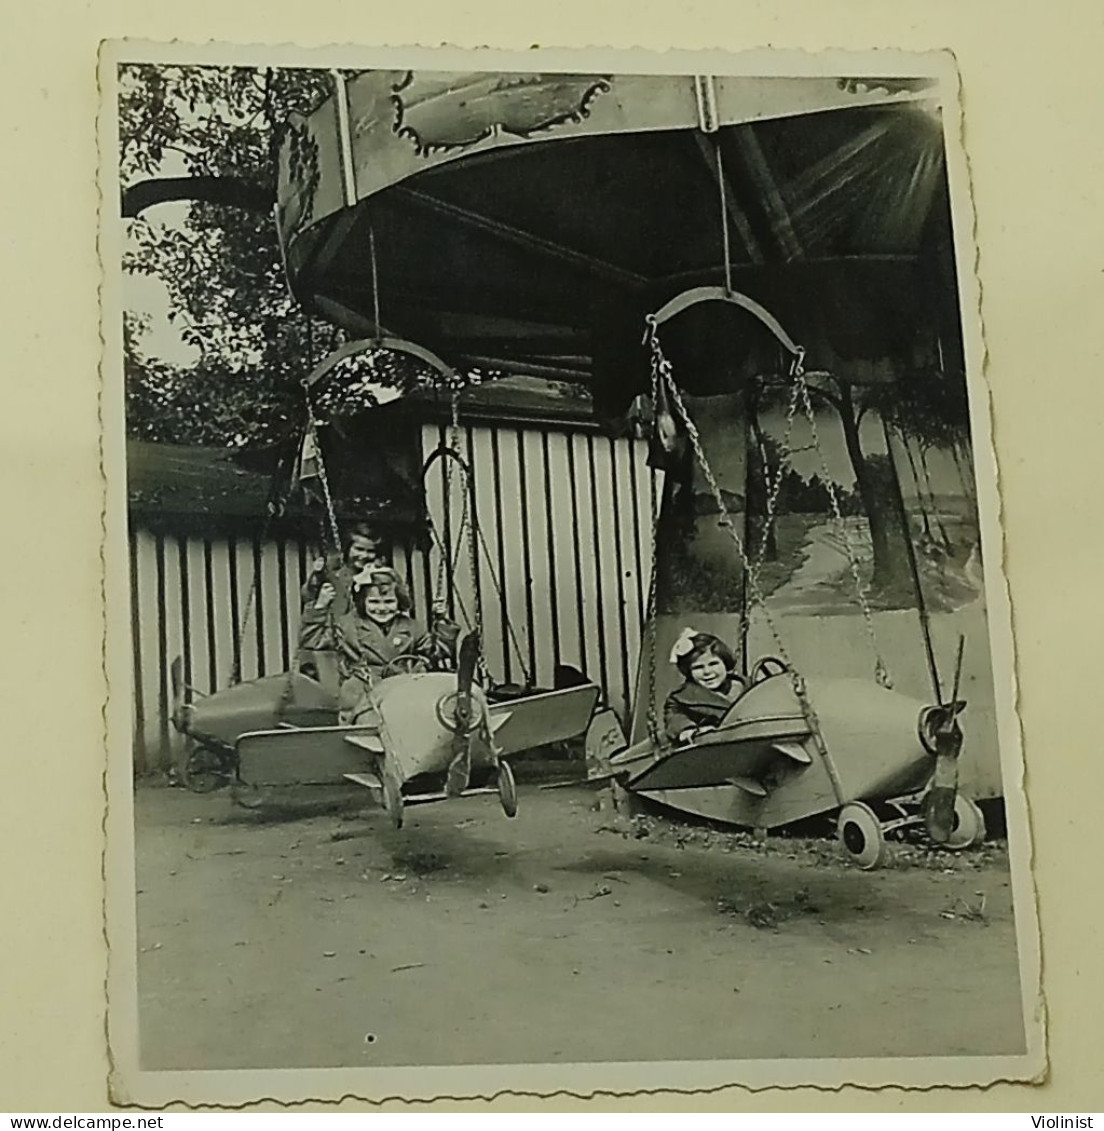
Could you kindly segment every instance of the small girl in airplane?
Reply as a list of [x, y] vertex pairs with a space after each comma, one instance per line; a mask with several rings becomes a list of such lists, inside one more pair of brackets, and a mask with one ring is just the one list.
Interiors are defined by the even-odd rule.
[[339, 718], [344, 721], [359, 711], [362, 700], [368, 689], [388, 672], [393, 661], [400, 656], [421, 657], [429, 670], [450, 669], [455, 666], [454, 647], [460, 628], [449, 620], [442, 609], [435, 607], [432, 628], [427, 634], [413, 618], [411, 597], [407, 588], [394, 569], [368, 565], [351, 582], [353, 610], [336, 622], [342, 649], [342, 673], [344, 677], [339, 696]]
[[665, 704], [665, 726], [669, 738], [680, 743], [688, 742], [699, 733], [716, 728], [733, 704], [746, 691], [746, 683], [736, 670], [736, 659], [731, 649], [717, 636], [687, 628], [682, 632], [672, 648], [669, 661], [676, 665], [684, 678], [684, 683], [669, 694]]

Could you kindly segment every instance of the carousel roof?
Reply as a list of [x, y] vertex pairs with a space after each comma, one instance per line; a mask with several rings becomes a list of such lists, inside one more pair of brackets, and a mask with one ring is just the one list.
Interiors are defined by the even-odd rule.
[[[458, 368], [481, 368], [591, 382], [597, 400], [625, 402], [647, 377], [641, 342], [644, 315], [691, 286], [726, 282], [761, 302], [809, 352], [809, 365], [878, 380], [884, 369], [919, 363], [939, 343], [946, 356], [958, 350], [957, 303], [942, 129], [934, 80], [368, 72], [338, 81], [334, 96], [309, 117], [291, 122], [281, 150], [278, 212], [290, 280], [303, 303], [358, 336], [386, 334], [416, 341]], [[672, 324], [670, 354], [691, 391], [729, 387], [735, 373], [776, 363], [777, 343], [745, 313], [717, 306], [692, 310]]]

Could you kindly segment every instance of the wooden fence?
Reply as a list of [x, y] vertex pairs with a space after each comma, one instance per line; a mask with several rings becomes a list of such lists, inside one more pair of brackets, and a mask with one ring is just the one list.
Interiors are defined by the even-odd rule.
[[[625, 717], [634, 680], [651, 567], [651, 513], [660, 478], [647, 467], [644, 442], [611, 439], [591, 431], [468, 425], [460, 428], [458, 446], [472, 472], [472, 480], [454, 460], [437, 459], [427, 477], [427, 504], [440, 540], [426, 553], [411, 545], [395, 547], [393, 564], [407, 579], [422, 618], [435, 598], [447, 600], [461, 624], [480, 620], [488, 668], [497, 681], [551, 685], [556, 664], [580, 667], [602, 687], [609, 703]], [[170, 765], [178, 740], [171, 725], [170, 664], [182, 656], [186, 682], [205, 692], [227, 687], [236, 671], [243, 680], [286, 671], [294, 657], [299, 617], [299, 592], [315, 550], [298, 541], [183, 537], [151, 532], [136, 524], [129, 543], [134, 685], [135, 770], [142, 772]], [[422, 427], [422, 452], [427, 459], [446, 438], [442, 427]], [[472, 526], [470, 500], [473, 496], [477, 523]], [[472, 529], [479, 563], [473, 563]], [[445, 553], [453, 568], [441, 568]]]

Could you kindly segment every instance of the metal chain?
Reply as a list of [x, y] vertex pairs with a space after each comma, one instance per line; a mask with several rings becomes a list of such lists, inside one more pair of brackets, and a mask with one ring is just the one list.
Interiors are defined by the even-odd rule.
[[662, 352], [654, 319], [649, 317], [649, 341], [653, 356], [653, 363], [679, 413], [684, 428], [690, 440], [697, 461], [706, 480], [720, 515], [719, 524], [727, 530], [738, 551], [742, 566], [748, 575], [749, 586], [753, 599], [762, 608], [769, 627], [779, 649], [779, 658], [787, 659], [785, 647], [775, 625], [752, 570], [751, 563], [744, 544], [730, 515], [721, 490], [703, 450], [698, 430], [687, 409], [672, 373], [670, 364]]
[[[459, 421], [459, 387], [454, 387], [450, 390], [450, 422], [446, 440], [446, 447], [458, 454]], [[448, 575], [455, 576], [455, 567], [459, 560], [459, 549], [453, 559], [443, 546], [438, 565], [434, 601], [439, 600]], [[451, 507], [453, 479], [453, 460], [445, 460], [443, 505], [446, 514]], [[466, 493], [463, 498], [463, 508], [458, 529], [458, 544], [463, 532], [467, 517], [467, 498]]]
[[839, 528], [853, 579], [856, 593], [875, 660], [875, 681], [884, 688], [891, 689], [893, 685], [889, 671], [881, 655], [867, 594], [867, 589], [862, 579], [859, 561], [840, 507], [836, 490], [820, 440], [802, 358], [801, 364], [795, 365], [793, 372], [795, 384], [800, 393], [814, 445], [820, 456], [821, 466], [833, 516]]
[[[653, 479], [649, 492], [651, 527], [651, 554], [650, 577], [645, 616], [649, 631], [648, 646], [648, 694], [647, 723], [650, 740], [654, 746], [665, 745], [666, 732], [660, 729], [656, 701], [657, 663], [656, 658], [657, 641], [658, 545], [660, 507], [656, 495], [654, 480], [654, 471], [650, 469]], [[657, 350], [653, 349], [651, 371], [652, 426], [654, 435], [658, 408], [660, 381], [660, 370]]]
[[308, 418], [307, 433], [312, 437], [330, 532], [335, 550], [340, 552], [341, 546], [340, 531], [319, 435], [317, 420], [315, 416], [308, 383], [304, 379], [302, 383]]
[[[470, 628], [474, 623], [474, 618], [469, 614], [467, 606], [459, 589], [455, 589], [454, 594], [461, 616]], [[435, 525], [431, 522], [429, 528], [432, 539], [442, 557], [447, 557], [447, 551], [442, 539]]]
[[[454, 460], [446, 460], [444, 506], [450, 506], [454, 474], [463, 478], [462, 502], [463, 506], [457, 531], [456, 551], [451, 557], [435, 525], [431, 522], [431, 532], [439, 552], [436, 591], [438, 597], [443, 589], [447, 570], [455, 577], [464, 545], [466, 532], [473, 587], [473, 610], [470, 615], [459, 588], [453, 586], [454, 597], [469, 627], [482, 636], [483, 612], [479, 583], [480, 571], [480, 546], [490, 566], [489, 577], [501, 605], [505, 605], [505, 599], [494, 569], [489, 547], [478, 521], [473, 498], [473, 487], [467, 470], [461, 464], [459, 470], [453, 467]], [[460, 434], [459, 409], [460, 386], [452, 388], [449, 430], [446, 439], [446, 447], [458, 455]], [[531, 684], [533, 677], [527, 666], [525, 656], [512, 621], [507, 617], [507, 632], [527, 684]], [[481, 650], [478, 669], [485, 684], [491, 682], [484, 655]]]
[[[838, 802], [842, 803], [844, 799], [837, 772], [819, 725], [819, 719], [810, 699], [805, 681], [792, 662], [756, 578], [751, 572], [745, 547], [728, 512], [723, 496], [703, 450], [698, 431], [691, 418], [673, 377], [670, 364], [663, 354], [654, 317], [648, 317], [646, 336], [651, 347], [654, 390], [659, 381], [663, 382], [677, 408], [699, 464], [707, 481], [721, 516], [720, 522], [728, 531], [736, 546], [748, 578], [748, 588], [755, 603], [759, 606], [776, 645], [778, 656], [787, 667], [795, 693], [820, 756], [825, 766]], [[793, 369], [795, 379], [803, 380], [804, 350], [799, 347]], [[654, 647], [653, 643], [653, 669], [654, 673]]]
[[[652, 352], [653, 368], [667, 387], [678, 409], [698, 461], [707, 480], [721, 516], [721, 525], [727, 529], [738, 550], [744, 569], [748, 571], [748, 588], [754, 601], [759, 607], [775, 643], [777, 654], [787, 668], [795, 694], [821, 757], [825, 764], [838, 799], [842, 802], [835, 768], [820, 730], [818, 716], [809, 697], [805, 681], [790, 657], [757, 581], [750, 571], [745, 547], [729, 514], [722, 494], [703, 451], [698, 432], [686, 408], [672, 374], [670, 365], [662, 352], [654, 318], [648, 317], [648, 337]], [[805, 351], [798, 349], [798, 361], [803, 358]], [[654, 639], [653, 635], [653, 668], [654, 672]], [[654, 705], [654, 673], [652, 700]]]
[[[764, 524], [755, 558], [753, 573], [757, 583], [764, 564], [769, 537], [774, 521], [778, 500], [784, 480], [784, 466], [780, 463], [777, 474], [772, 479], [766, 460], [765, 448], [761, 453], [764, 479], [768, 487], [766, 510]], [[796, 380], [791, 380], [791, 389], [782, 441], [783, 451], [793, 451], [790, 442], [798, 404], [799, 388]], [[791, 379], [796, 367], [802, 363], [803, 353], [798, 353], [791, 364]]]

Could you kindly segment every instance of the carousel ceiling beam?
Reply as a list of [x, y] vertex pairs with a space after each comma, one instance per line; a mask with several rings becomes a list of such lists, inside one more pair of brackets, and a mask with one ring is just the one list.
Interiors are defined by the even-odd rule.
[[443, 334], [453, 337], [465, 337], [482, 341], [499, 340], [511, 343], [545, 340], [554, 343], [562, 352], [573, 343], [589, 341], [587, 333], [575, 326], [543, 320], [524, 319], [508, 316], [476, 314], [439, 308], [406, 311], [407, 315], [424, 320], [426, 325]]
[[462, 353], [459, 360], [472, 368], [497, 371], [574, 382], [589, 382], [592, 378], [592, 374], [588, 368], [550, 364], [542, 360], [536, 362], [521, 358], [495, 358]]
[[500, 240], [601, 276], [612, 282], [637, 288], [643, 287], [648, 281], [645, 276], [530, 233], [413, 189], [403, 187], [391, 190], [393, 194], [408, 202], [441, 215], [458, 224], [486, 234]]
[[[509, 309], [518, 320], [545, 323], [557, 328], [586, 332], [587, 325], [578, 321], [577, 303], [557, 302], [550, 298], [523, 304], [517, 300], [517, 291], [504, 287], [500, 290], [482, 289], [476, 294], [467, 293], [463, 288], [430, 289], [426, 286], [412, 287], [409, 281], [388, 286], [382, 312], [388, 321], [396, 322], [438, 314], [483, 316], [487, 309]], [[346, 274], [331, 274], [327, 281], [327, 296], [370, 318], [362, 309], [369, 298], [364, 280], [358, 276]]]
[[716, 148], [707, 135], [699, 131], [695, 131], [693, 136], [700, 153], [708, 168], [714, 183], [723, 176], [726, 208], [728, 215], [734, 224], [752, 264], [759, 265], [765, 262], [764, 255], [746, 214], [737, 202], [737, 196], [727, 172], [721, 170]]
[[346, 329], [363, 336], [395, 338], [401, 336], [383, 325], [377, 327], [372, 319], [341, 302], [322, 294], [314, 294], [312, 299], [319, 312]]
[[[909, 252], [896, 253], [862, 253], [809, 257], [801, 260], [802, 265], [811, 267], [853, 264], [894, 264], [911, 265], [918, 262], [918, 254]], [[702, 267], [675, 272], [664, 276], [659, 281], [664, 287], [672, 288], [682, 287], [696, 283], [704, 284], [716, 276], [716, 266]], [[732, 267], [734, 276], [753, 276], [762, 264], [736, 263]]]
[[318, 276], [326, 273], [338, 255], [343, 251], [346, 241], [363, 214], [359, 206], [343, 209], [332, 218], [319, 242], [300, 270], [300, 274], [304, 276], [312, 275]]
[[755, 187], [762, 197], [764, 206], [772, 232], [786, 261], [804, 259], [803, 248], [794, 228], [786, 205], [752, 124], [748, 123], [732, 131], [734, 137]]

